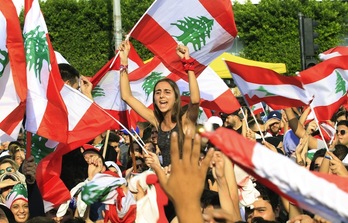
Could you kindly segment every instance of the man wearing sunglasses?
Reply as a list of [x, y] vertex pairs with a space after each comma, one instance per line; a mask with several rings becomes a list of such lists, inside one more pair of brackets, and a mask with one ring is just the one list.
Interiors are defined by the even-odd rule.
[[342, 144], [346, 146], [348, 146], [348, 120], [342, 120], [338, 122], [336, 132], [337, 137], [338, 141], [338, 143]]

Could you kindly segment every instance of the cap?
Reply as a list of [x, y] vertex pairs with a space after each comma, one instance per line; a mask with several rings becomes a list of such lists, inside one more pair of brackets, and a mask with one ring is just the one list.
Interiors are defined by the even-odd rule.
[[282, 114], [280, 112], [276, 111], [272, 111], [268, 114], [267, 119], [268, 120], [269, 120], [273, 118], [279, 120], [279, 122], [282, 118]]
[[84, 153], [88, 151], [95, 152], [99, 154], [99, 149], [96, 147], [92, 145], [88, 144], [84, 144], [82, 147], [84, 150], [83, 154]]
[[117, 173], [119, 176], [120, 177], [122, 177], [122, 172], [118, 165], [114, 162], [112, 161], [106, 161], [105, 164], [107, 168], [112, 167], [114, 167], [116, 169]]
[[211, 116], [207, 121], [207, 123], [215, 124], [219, 125], [220, 128], [223, 124], [223, 122], [221, 118], [217, 116]]

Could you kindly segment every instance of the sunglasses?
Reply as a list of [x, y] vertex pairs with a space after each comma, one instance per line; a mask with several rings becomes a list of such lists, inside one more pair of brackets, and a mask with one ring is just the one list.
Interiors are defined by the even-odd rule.
[[344, 130], [339, 130], [341, 131], [336, 130], [336, 134], [338, 135], [339, 134], [343, 136], [344, 134], [345, 136], [346, 131]]
[[4, 174], [5, 172], [5, 171], [9, 173], [10, 173], [15, 169], [12, 167], [8, 167], [5, 169], [1, 169], [0, 171], [0, 175]]

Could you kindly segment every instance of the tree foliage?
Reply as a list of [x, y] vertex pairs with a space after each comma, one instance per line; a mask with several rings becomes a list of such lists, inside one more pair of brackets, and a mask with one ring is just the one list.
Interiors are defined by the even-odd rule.
[[324, 0], [320, 2], [313, 0], [263, 0], [257, 5], [253, 5], [250, 1], [245, 4], [236, 4], [233, 6], [237, 28], [238, 28], [238, 34], [244, 45], [241, 55], [246, 58], [259, 61], [284, 63], [287, 65], [288, 75], [293, 75], [295, 72], [300, 70], [300, 47], [298, 23], [298, 16], [300, 12], [306, 16], [314, 19], [319, 25], [315, 28], [315, 32], [319, 33], [319, 37], [315, 40], [319, 46], [319, 53], [340, 44], [344, 35], [347, 34], [346, 24], [347, 22], [347, 13], [348, 5], [340, 0]]
[[[298, 13], [302, 12], [306, 17], [310, 17], [319, 22], [316, 32], [320, 35], [317, 42], [320, 47], [319, 51], [322, 52], [341, 43], [343, 36], [347, 34], [347, 18], [348, 4], [340, 0], [324, 0], [320, 2], [313, 0], [261, 0], [260, 4], [254, 6], [250, 1], [245, 4], [234, 4], [233, 8], [239, 36], [245, 46], [241, 53], [242, 57], [254, 60], [268, 62], [280, 62], [286, 64], [290, 75], [300, 70], [300, 52], [298, 22]], [[60, 52], [75, 67], [84, 75], [90, 76], [96, 73], [115, 53], [115, 41], [113, 35], [113, 0], [48, 0], [40, 4], [51, 36], [54, 49]], [[122, 26], [124, 35], [130, 32], [137, 22], [150, 6], [154, 0], [135, 1], [131, 0], [121, 0]], [[131, 40], [142, 59], [146, 60], [154, 56], [143, 45], [135, 40]]]

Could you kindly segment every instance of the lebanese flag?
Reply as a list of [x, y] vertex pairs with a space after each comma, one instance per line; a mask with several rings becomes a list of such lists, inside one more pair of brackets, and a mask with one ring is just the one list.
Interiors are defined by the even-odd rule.
[[338, 46], [333, 48], [332, 48], [324, 52], [319, 54], [319, 59], [323, 61], [331, 58], [343, 55], [348, 55], [348, 47], [346, 46]]
[[[189, 94], [190, 96], [188, 79], [187, 74], [184, 78], [174, 73], [170, 72], [158, 58], [154, 57], [150, 62], [129, 74], [130, 83], [133, 95], [147, 107], [151, 107], [153, 102], [153, 88], [157, 81], [164, 78], [169, 78], [176, 82], [179, 88], [183, 105], [189, 103]], [[224, 82], [211, 68], [207, 67], [197, 78], [198, 85], [200, 90], [201, 99], [200, 106], [203, 108], [228, 113], [232, 113], [240, 108], [240, 104], [234, 96], [232, 92]]]
[[311, 107], [315, 113], [319, 122], [323, 121], [330, 120], [332, 116], [339, 108], [339, 107], [347, 102], [348, 74], [348, 56], [344, 56], [334, 57], [330, 59], [324, 61], [310, 68], [300, 72], [301, 80], [305, 89], [308, 93], [310, 95], [314, 97], [311, 103]]
[[17, 15], [16, 9], [11, 0], [6, 0], [1, 2], [0, 7], [0, 88], [0, 142], [7, 141], [16, 141], [21, 127], [25, 111], [25, 106], [27, 94], [26, 75], [25, 76], [26, 68], [23, 39], [22, 37], [19, 19]]
[[260, 114], [260, 113], [264, 112], [264, 108], [263, 107], [262, 102], [258, 102], [260, 103], [255, 104], [252, 106], [251, 107], [251, 111], [252, 111], [254, 115]]
[[240, 64], [230, 61], [225, 61], [233, 77], [234, 81], [250, 106], [252, 106], [260, 102], [264, 102], [274, 110], [278, 110], [290, 107], [297, 107], [307, 105], [311, 100], [302, 86], [299, 76], [284, 76], [279, 74], [272, 70], [260, 67]]
[[26, 13], [23, 34], [25, 41], [25, 50], [27, 53], [27, 70], [28, 92], [26, 116], [26, 126], [27, 131], [37, 134], [48, 139], [67, 144], [73, 149], [87, 142], [106, 130], [114, 128], [118, 125], [113, 118], [96, 104], [80, 92], [67, 85], [65, 85], [60, 75], [55, 55], [49, 40], [48, 35], [47, 28], [37, 0], [26, 0]]
[[183, 76], [187, 76], [176, 53], [176, 48], [179, 43], [186, 45], [189, 49], [191, 57], [197, 60], [198, 64], [196, 67], [195, 72], [200, 75], [208, 64], [222, 53], [231, 49], [233, 41], [237, 35], [237, 29], [235, 24], [231, 1], [227, 0], [212, 1], [210, 0], [157, 0], [152, 4], [148, 10], [138, 22], [129, 35], [141, 42], [159, 58], [170, 71]]
[[[90, 80], [93, 84], [93, 88], [92, 95], [95, 102], [97, 104], [128, 128], [135, 127], [137, 126], [129, 124], [131, 123], [135, 123], [140, 120], [132, 114], [132, 118], [129, 113], [129, 108], [125, 102], [121, 99], [119, 82], [120, 78], [119, 68], [120, 66], [120, 60], [117, 54], [116, 56], [107, 62]], [[131, 72], [139, 67], [143, 65], [143, 62], [132, 45], [129, 53], [128, 66], [129, 73]], [[121, 126], [117, 126], [116, 129], [121, 129]]]
[[348, 212], [347, 208], [348, 202], [348, 186], [346, 178], [341, 177], [334, 175], [315, 173], [310, 171], [305, 168], [298, 165], [287, 157], [274, 152], [268, 149], [260, 144], [245, 138], [234, 131], [224, 128], [218, 128], [215, 132], [203, 133], [203, 136], [206, 137], [235, 163], [262, 183], [274, 191], [302, 208], [320, 216], [330, 221], [337, 222], [347, 222], [348, 216]]

